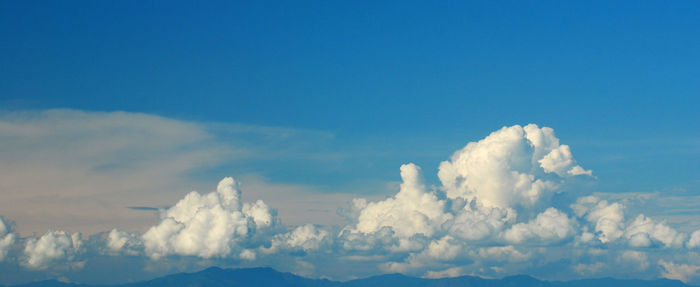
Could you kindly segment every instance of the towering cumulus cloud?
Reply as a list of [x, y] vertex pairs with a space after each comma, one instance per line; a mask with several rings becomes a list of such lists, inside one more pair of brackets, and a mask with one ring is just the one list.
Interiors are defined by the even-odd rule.
[[[343, 211], [349, 221], [341, 226], [325, 227], [309, 224], [284, 226], [274, 210], [261, 201], [245, 203], [234, 178], [223, 178], [214, 192], [204, 194], [193, 191], [171, 207], [160, 211], [160, 221], [143, 234], [129, 233], [114, 229], [99, 235], [99, 253], [108, 256], [130, 256], [158, 262], [165, 257], [183, 256], [188, 259], [235, 264], [245, 261], [257, 265], [268, 265], [309, 275], [325, 275], [345, 279], [351, 276], [384, 272], [399, 272], [428, 277], [454, 276], [468, 274], [498, 277], [511, 274], [524, 273], [545, 277], [555, 274], [561, 279], [585, 276], [610, 276], [663, 277], [693, 281], [699, 267], [700, 230], [688, 235], [675, 229], [665, 221], [634, 213], [626, 201], [614, 200], [612, 196], [581, 189], [570, 184], [593, 176], [592, 171], [584, 169], [576, 162], [569, 146], [560, 144], [552, 129], [532, 125], [505, 127], [476, 142], [471, 142], [439, 165], [438, 185], [425, 184], [418, 165], [409, 162], [400, 167], [401, 183], [395, 195], [376, 201], [355, 198], [350, 209]], [[26, 238], [22, 264], [29, 269], [42, 269], [83, 259], [86, 252], [79, 234], [48, 232], [40, 238]], [[0, 218], [0, 261], [16, 241], [9, 225]]]
[[444, 222], [452, 218], [450, 214], [445, 213], [446, 204], [445, 200], [439, 200], [433, 192], [427, 192], [420, 176], [420, 168], [413, 164], [405, 164], [400, 168], [403, 182], [400, 186], [400, 190], [395, 196], [384, 201], [369, 203], [360, 212], [357, 225], [355, 230], [364, 233], [373, 233], [384, 227], [391, 227], [398, 236], [409, 237], [418, 234], [422, 234], [426, 236], [433, 236]]
[[273, 228], [277, 222], [274, 211], [261, 201], [242, 204], [241, 199], [241, 194], [235, 181], [231, 177], [223, 179], [219, 184], [216, 191], [203, 195], [195, 191], [190, 193], [172, 207], [161, 212], [161, 222], [147, 231], [143, 236], [143, 240], [146, 254], [153, 259], [172, 254], [204, 257], [205, 258], [230, 256], [234, 251], [243, 252], [246, 245], [251, 244], [256, 234], [261, 234]]
[[[502, 128], [480, 141], [467, 144], [464, 148], [454, 153], [450, 160], [440, 163], [438, 176], [442, 184], [439, 188], [429, 189], [422, 183], [418, 167], [411, 163], [401, 166], [402, 183], [396, 196], [377, 202], [354, 201], [358, 216], [356, 225], [347, 227], [343, 238], [351, 249], [362, 244], [348, 244], [354, 241], [365, 241], [369, 238], [384, 238], [385, 248], [394, 253], [409, 252], [404, 262], [390, 262], [383, 265], [387, 271], [416, 272], [427, 270], [426, 276], [433, 276], [444, 272], [430, 268], [449, 267], [451, 263], [479, 260], [509, 260], [529, 257], [512, 245], [537, 245], [558, 244], [572, 238], [576, 233], [577, 221], [562, 211], [547, 205], [548, 201], [571, 176], [590, 176], [591, 172], [577, 165], [568, 146], [560, 145], [551, 128], [540, 128], [532, 124], [524, 127], [516, 126]], [[449, 269], [449, 274], [454, 274], [457, 269]]]

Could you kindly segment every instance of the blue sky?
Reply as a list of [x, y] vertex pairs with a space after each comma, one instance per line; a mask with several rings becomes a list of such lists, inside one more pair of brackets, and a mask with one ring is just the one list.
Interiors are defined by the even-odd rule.
[[[440, 158], [470, 139], [504, 125], [534, 123], [555, 127], [561, 137], [578, 143], [579, 153], [600, 153], [600, 148], [590, 143], [640, 141], [666, 145], [697, 140], [698, 70], [698, 4], [685, 1], [668, 5], [650, 2], [524, 3], [519, 1], [480, 3], [323, 3], [243, 3], [227, 2], [205, 4], [115, 1], [105, 2], [3, 2], [1, 32], [7, 40], [0, 48], [4, 68], [0, 70], [2, 102], [6, 109], [68, 108], [86, 110], [143, 112], [189, 120], [244, 123], [331, 131], [342, 142], [373, 141], [444, 139], [451, 144], [440, 154]], [[689, 174], [669, 172], [662, 177], [690, 184]], [[661, 171], [645, 169], [646, 178]], [[649, 182], [655, 189], [664, 187]], [[684, 168], [692, 164], [681, 161]]]
[[[21, 243], [50, 229], [83, 232], [83, 237], [116, 228], [141, 234], [159, 221], [156, 214], [124, 208], [128, 206], [168, 207], [192, 190], [209, 191], [226, 175], [240, 181], [247, 200], [262, 199], [276, 209], [289, 227], [308, 222], [327, 226], [345, 224], [335, 211], [356, 196], [378, 201], [399, 191], [399, 166], [411, 162], [421, 166], [426, 184], [436, 190], [447, 189], [437, 176], [440, 164], [468, 143], [478, 141], [505, 126], [534, 124], [553, 128], [560, 142], [569, 146], [578, 164], [593, 171], [593, 178], [572, 181], [572, 189], [612, 200], [623, 194], [634, 198], [663, 197], [654, 204], [625, 201], [632, 221], [636, 209], [666, 221], [672, 227], [689, 234], [698, 228], [700, 193], [700, 134], [699, 130], [700, 84], [700, 5], [692, 0], [669, 3], [642, 1], [531, 2], [527, 1], [451, 2], [263, 2], [57, 1], [0, 1], [0, 99], [5, 147], [0, 150], [7, 176], [0, 216], [13, 223]], [[20, 268], [23, 247], [16, 247], [3, 268]], [[52, 186], [55, 191], [42, 193], [23, 179], [41, 176], [38, 186]], [[52, 195], [66, 200], [63, 208], [50, 208]], [[109, 207], [104, 218], [89, 220], [99, 208]], [[700, 267], [696, 257], [673, 261]], [[595, 274], [563, 272], [561, 278]], [[406, 271], [423, 277], [427, 271], [419, 268]], [[41, 215], [26, 211], [31, 208], [45, 210]], [[43, 276], [32, 273], [15, 281]], [[295, 202], [300, 197], [315, 199], [307, 202]], [[358, 267], [356, 275], [367, 274]]]

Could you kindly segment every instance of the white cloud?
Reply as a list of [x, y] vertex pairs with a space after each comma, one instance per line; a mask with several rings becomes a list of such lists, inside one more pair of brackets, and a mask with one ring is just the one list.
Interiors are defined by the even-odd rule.
[[330, 236], [329, 232], [316, 226], [309, 224], [295, 227], [292, 231], [282, 234], [278, 234], [272, 239], [272, 243], [270, 249], [262, 249], [266, 252], [270, 253], [275, 252], [280, 249], [300, 249], [308, 252], [309, 251], [317, 250], [325, 245], [329, 244]]
[[690, 238], [686, 244], [687, 248], [696, 248], [700, 247], [700, 230], [696, 230], [691, 234]]
[[452, 237], [448, 235], [438, 240], [435, 240], [430, 243], [424, 253], [429, 258], [443, 261], [455, 259], [462, 251], [462, 247], [459, 242]]
[[568, 238], [572, 237], [574, 233], [574, 222], [564, 213], [554, 208], [549, 208], [540, 214], [533, 220], [526, 223], [519, 223], [514, 225], [508, 230], [504, 231], [504, 237], [509, 243], [520, 244], [530, 240], [535, 240], [536, 242], [553, 243], [559, 242]]
[[459, 241], [448, 235], [441, 238], [430, 241], [422, 251], [414, 253], [410, 253], [408, 257], [402, 262], [389, 262], [380, 264], [380, 268], [389, 272], [410, 273], [417, 271], [422, 274], [422, 270], [436, 266], [442, 266], [447, 263], [456, 259], [460, 256], [464, 254], [463, 247]]
[[26, 267], [33, 269], [47, 269], [52, 263], [61, 262], [71, 262], [81, 250], [82, 242], [80, 233], [75, 233], [71, 234], [63, 231], [50, 231], [38, 239], [34, 238], [28, 239], [25, 246], [24, 253], [26, 257], [23, 263]]
[[[592, 174], [575, 163], [568, 145], [561, 145], [550, 128], [529, 125], [502, 128], [480, 141], [470, 143], [441, 164], [438, 176], [443, 186], [425, 186], [419, 167], [409, 163], [400, 167], [402, 181], [395, 195], [382, 199], [353, 199], [351, 208], [342, 212], [348, 220], [344, 226], [326, 227], [310, 224], [283, 226], [275, 210], [262, 201], [243, 202], [238, 183], [231, 178], [221, 179], [215, 191], [210, 193], [190, 192], [171, 207], [160, 211], [159, 221], [142, 234], [113, 229], [108, 233], [100, 233], [100, 254], [114, 256], [129, 255], [129, 261], [140, 255], [150, 257], [152, 264], [183, 262], [236, 264], [242, 260], [250, 261], [242, 265], [277, 264], [283, 268], [315, 273], [331, 270], [362, 270], [400, 272], [429, 277], [455, 276], [464, 274], [493, 275], [515, 274], [545, 268], [556, 262], [571, 262], [551, 274], [618, 275], [622, 272], [652, 272], [649, 262], [659, 262], [666, 277], [691, 280], [697, 266], [667, 261], [673, 251], [658, 249], [651, 251], [649, 247], [697, 248], [700, 244], [700, 230], [689, 236], [675, 230], [673, 222], [659, 221], [640, 215], [629, 221], [625, 221], [626, 201], [600, 199], [608, 197], [583, 196], [571, 204], [569, 196], [556, 197], [550, 202], [549, 197], [555, 193], [568, 191], [568, 181], [572, 176]], [[50, 232], [40, 238], [27, 238], [22, 264], [33, 269], [46, 269], [53, 265], [69, 263], [89, 252], [90, 244], [81, 245], [80, 235], [61, 232]], [[281, 197], [281, 203], [300, 190], [268, 193], [268, 198]], [[0, 219], [0, 253], [4, 238], [14, 236]], [[317, 206], [325, 205], [327, 201], [317, 201]], [[158, 262], [163, 257], [172, 257]]]
[[424, 278], [429, 278], [433, 279], [442, 278], [449, 278], [461, 276], [463, 273], [462, 267], [454, 267], [443, 270], [437, 271], [429, 271], [425, 273]]
[[476, 198], [485, 206], [507, 208], [517, 206], [529, 207], [552, 194], [560, 182], [545, 178], [546, 173], [555, 173], [562, 177], [571, 176], [565, 171], [572, 170], [574, 161], [569, 150], [568, 146], [561, 146], [552, 129], [546, 127], [540, 128], [535, 125], [531, 124], [524, 127], [517, 125], [503, 128], [490, 134], [485, 138], [477, 142], [471, 142], [462, 149], [454, 153], [449, 161], [445, 161], [440, 164], [438, 175], [448, 198], [462, 198], [469, 200]]
[[611, 204], [606, 201], [593, 196], [588, 196], [577, 199], [576, 203], [572, 204], [571, 207], [578, 217], [583, 217], [587, 220], [595, 225], [594, 230], [599, 233], [598, 238], [602, 243], [607, 243], [615, 241], [624, 235], [624, 206], [619, 203], [613, 203]]
[[510, 245], [506, 246], [500, 246], [484, 247], [478, 248], [476, 252], [471, 256], [474, 257], [492, 261], [508, 262], [512, 262], [523, 261], [531, 258], [532, 254], [528, 253], [523, 253], [515, 248], [514, 246]]
[[576, 176], [579, 175], [585, 175], [592, 176], [592, 170], [585, 170], [580, 166], [577, 165], [577, 166], [572, 167], [571, 169], [567, 171], [568, 174]]
[[139, 254], [143, 244], [138, 235], [118, 230], [113, 228], [107, 235], [106, 246], [109, 254], [119, 255], [120, 254], [135, 255]]
[[505, 225], [514, 221], [517, 215], [515, 210], [508, 208], [488, 207], [484, 207], [474, 200], [457, 213], [453, 221], [449, 222], [449, 233], [460, 239], [471, 241], [477, 241], [486, 239], [500, 232]]
[[[277, 207], [289, 223], [297, 225], [307, 223], [323, 224], [343, 222], [334, 210], [356, 195], [320, 194], [309, 186], [298, 184], [272, 183], [260, 176], [259, 172], [280, 167], [251, 168], [267, 161], [296, 160], [305, 163], [336, 160], [344, 155], [318, 149], [334, 138], [331, 133], [277, 127], [186, 121], [149, 114], [126, 112], [94, 112], [74, 110], [42, 110], [38, 111], [0, 112], [0, 209], [3, 215], [17, 223], [16, 234], [22, 236], [45, 232], [49, 227], [80, 232], [89, 235], [117, 228], [129, 232], [142, 232], [157, 222], [152, 212], [130, 210], [129, 206], [163, 207], [171, 205], [190, 191], [206, 187], [212, 178], [218, 178], [216, 167], [233, 165], [235, 170], [246, 170], [249, 174], [237, 175], [237, 179], [245, 179], [247, 193]], [[311, 210], [323, 202], [325, 211]], [[200, 171], [215, 169], [202, 177]]]
[[420, 233], [431, 238], [439, 230], [442, 224], [451, 218], [450, 214], [445, 213], [446, 204], [445, 200], [439, 200], [433, 192], [428, 192], [421, 181], [419, 167], [413, 164], [406, 164], [401, 166], [401, 177], [403, 182], [398, 193], [394, 196], [383, 201], [368, 203], [360, 212], [357, 225], [354, 231], [364, 233], [373, 233], [384, 227], [390, 227], [400, 237], [409, 237]]
[[650, 264], [648, 260], [647, 256], [644, 252], [628, 250], [623, 252], [620, 258], [622, 262], [632, 264], [636, 269], [640, 270], [644, 270], [648, 268]]
[[700, 273], [700, 265], [678, 264], [668, 261], [662, 260], [658, 260], [658, 264], [662, 267], [662, 271], [661, 275], [665, 278], [679, 280], [688, 283], [692, 279], [698, 277]]
[[222, 180], [217, 187], [217, 191], [202, 195], [195, 191], [191, 192], [175, 205], [161, 213], [161, 222], [157, 225], [150, 228], [142, 237], [146, 254], [153, 259], [172, 254], [204, 257], [228, 257], [234, 249], [240, 248], [240, 244], [252, 237], [257, 233], [263, 233], [277, 224], [277, 220], [272, 209], [260, 201], [253, 204], [242, 204], [240, 192], [235, 181], [230, 177]]
[[[523, 128], [519, 126], [507, 127], [493, 133], [479, 142], [473, 142], [454, 154], [450, 160], [441, 163], [438, 175], [443, 185], [436, 190], [430, 190], [421, 182], [418, 167], [412, 164], [402, 165], [401, 170], [402, 182], [399, 192], [388, 199], [372, 202], [364, 200], [355, 200], [350, 211], [346, 212], [354, 224], [345, 227], [341, 233], [339, 240], [346, 251], [379, 252], [383, 250], [404, 254], [401, 260], [381, 264], [381, 269], [392, 272], [410, 272], [416, 274], [438, 268], [449, 267], [450, 262], [458, 259], [485, 262], [500, 261], [515, 262], [529, 259], [533, 254], [518, 250], [515, 245], [559, 245], [574, 237], [577, 222], [559, 209], [546, 208], [548, 197], [558, 190], [572, 174], [567, 172], [576, 166], [568, 146], [561, 146], [551, 129], [529, 125]], [[518, 214], [520, 210], [526, 215], [535, 215], [531, 221], [517, 222]], [[506, 242], [514, 245], [502, 246]], [[475, 249], [469, 244], [477, 244]]]
[[600, 272], [606, 267], [606, 263], [602, 262], [598, 262], [589, 264], [581, 263], [580, 263], [573, 266], [573, 270], [578, 273], [582, 275], [587, 276], [594, 275]]
[[12, 226], [5, 222], [1, 216], [0, 218], [0, 262], [4, 261], [4, 260], [7, 255], [9, 250], [15, 242], [15, 235], [12, 231]]
[[625, 231], [625, 236], [629, 241], [629, 245], [636, 247], [648, 247], [652, 245], [652, 241], [661, 242], [666, 247], [682, 247], [686, 237], [685, 234], [680, 233], [663, 223], [655, 222], [652, 219], [640, 214], [630, 223], [628, 225]]

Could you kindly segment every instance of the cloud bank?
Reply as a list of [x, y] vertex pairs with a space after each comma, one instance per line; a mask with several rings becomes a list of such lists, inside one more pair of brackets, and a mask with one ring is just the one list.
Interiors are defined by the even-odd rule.
[[[469, 143], [440, 164], [438, 172], [439, 185], [426, 185], [419, 166], [409, 162], [400, 167], [401, 182], [396, 193], [382, 200], [354, 199], [342, 213], [348, 220], [342, 226], [285, 225], [274, 209], [262, 201], [244, 202], [239, 184], [230, 176], [221, 180], [215, 190], [209, 193], [191, 192], [171, 206], [160, 210], [158, 222], [141, 235], [115, 229], [92, 236], [87, 247], [78, 233], [51, 231], [40, 237], [23, 239], [24, 246], [21, 263], [25, 268], [50, 270], [61, 264], [77, 269], [90, 264], [89, 254], [96, 252], [108, 257], [129, 256], [163, 264], [179, 264], [181, 258], [205, 264], [218, 264], [230, 266], [266, 265], [307, 275], [343, 277], [369, 275], [373, 272], [398, 272], [427, 277], [455, 276], [467, 274], [498, 277], [511, 274], [526, 273], [550, 279], [609, 276], [650, 278], [663, 277], [697, 283], [697, 271], [700, 266], [700, 230], [687, 234], [676, 229], [666, 222], [641, 214], [631, 214], [624, 201], [608, 199], [576, 186], [577, 182], [593, 179], [593, 173], [577, 163], [569, 146], [561, 144], [551, 128], [532, 125], [504, 127], [478, 141]], [[0, 221], [0, 258], [6, 257], [8, 246], [19, 244], [5, 222]]]

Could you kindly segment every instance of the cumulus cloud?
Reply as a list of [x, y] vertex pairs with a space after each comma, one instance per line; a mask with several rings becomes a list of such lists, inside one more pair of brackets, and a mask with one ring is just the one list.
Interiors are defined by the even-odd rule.
[[681, 264], [677, 264], [672, 262], [663, 260], [659, 260], [658, 264], [663, 268], [661, 275], [665, 278], [671, 279], [680, 280], [687, 283], [692, 279], [699, 276], [700, 272], [700, 265]]
[[52, 263], [61, 262], [71, 262], [75, 257], [81, 251], [82, 241], [80, 233], [69, 233], [62, 231], [49, 231], [38, 239], [34, 238], [28, 239], [24, 248], [25, 260], [23, 263], [26, 267], [33, 269], [47, 269]]
[[[301, 164], [309, 165], [339, 158], [344, 155], [318, 151], [319, 146], [329, 145], [334, 136], [329, 132], [238, 124], [187, 121], [150, 114], [126, 112], [98, 112], [60, 109], [0, 112], [0, 212], [18, 224], [14, 234], [25, 236], [35, 233], [42, 234], [49, 228], [79, 230], [87, 235], [108, 231], [112, 228], [132, 232], [145, 230], [156, 222], [152, 212], [130, 210], [127, 206], [144, 206], [155, 207], [170, 206], [189, 191], [209, 186], [212, 174], [201, 172], [223, 165], [237, 169], [242, 166], [251, 174], [238, 175], [238, 179], [245, 179], [247, 193], [276, 206], [285, 217], [287, 223], [340, 224], [343, 220], [333, 212], [353, 196], [346, 194], [325, 194], [314, 197], [310, 187], [300, 184], [272, 183], [259, 176], [258, 172], [272, 173]], [[326, 213], [313, 208], [319, 202], [325, 203]], [[265, 165], [273, 160], [275, 164]]]
[[510, 229], [505, 231], [504, 238], [511, 243], [520, 244], [530, 240], [547, 243], [553, 243], [561, 241], [571, 237], [575, 233], [574, 226], [574, 222], [564, 213], [554, 208], [549, 208], [540, 214], [533, 220], [526, 223], [520, 223], [513, 225]]
[[112, 254], [116, 255], [121, 254], [133, 255], [137, 255], [141, 252], [139, 252], [143, 245], [138, 235], [122, 231], [116, 229], [112, 229], [107, 235], [106, 241], [106, 245], [108, 252], [108, 254]]
[[329, 232], [316, 226], [309, 224], [304, 224], [306, 225], [298, 226], [289, 232], [277, 235], [272, 239], [270, 248], [264, 248], [265, 252], [271, 253], [281, 249], [288, 249], [290, 250], [299, 249], [307, 252], [317, 250], [326, 245], [330, 244], [330, 236]]
[[511, 245], [506, 246], [499, 246], [483, 247], [479, 248], [471, 253], [473, 257], [478, 258], [484, 261], [491, 262], [517, 262], [524, 261], [529, 259], [533, 256], [532, 252], [523, 252], [517, 249]]
[[[182, 256], [182, 260], [226, 263], [247, 261], [249, 265], [278, 264], [284, 269], [311, 272], [357, 268], [364, 270], [407, 273], [418, 276], [435, 277], [468, 274], [499, 276], [549, 268], [557, 263], [563, 267], [558, 273], [588, 276], [617, 275], [612, 269], [641, 273], [660, 269], [665, 277], [692, 281], [695, 265], [673, 263], [667, 255], [684, 247], [693, 248], [700, 246], [700, 230], [688, 236], [672, 227], [672, 223], [656, 220], [641, 214], [626, 220], [625, 213], [633, 213], [620, 200], [605, 200], [598, 196], [558, 196], [550, 201], [553, 195], [570, 190], [567, 185], [572, 177], [593, 175], [575, 162], [569, 146], [560, 144], [551, 128], [529, 125], [505, 127], [476, 142], [471, 142], [440, 164], [438, 175], [440, 186], [432, 186], [424, 184], [420, 166], [411, 163], [400, 166], [401, 182], [394, 195], [379, 200], [355, 199], [343, 214], [348, 220], [346, 224], [332, 227], [307, 224], [284, 226], [276, 211], [261, 200], [244, 203], [237, 181], [232, 178], [223, 178], [213, 193], [190, 192], [170, 207], [160, 210], [158, 222], [142, 234], [113, 229], [107, 233], [101, 233], [102, 255], [135, 257], [144, 256], [156, 262], [164, 257]], [[22, 265], [32, 269], [46, 269], [53, 264], [74, 262], [85, 251], [79, 234], [50, 232], [39, 238], [27, 238]], [[0, 252], [4, 249], [1, 240], [13, 235], [0, 219]]]
[[584, 170], [581, 166], [575, 165], [570, 149], [568, 145], [562, 145], [553, 149], [541, 159], [538, 162], [545, 172], [549, 173], [553, 172], [560, 176], [573, 175], [592, 175], [592, 171], [588, 170]]
[[405, 273], [423, 269], [427, 267], [431, 267], [437, 265], [442, 265], [447, 262], [453, 261], [459, 256], [463, 254], [463, 247], [461, 242], [448, 235], [438, 239], [432, 240], [420, 253], [411, 253], [407, 259], [402, 262], [390, 262], [380, 265], [380, 268], [388, 272], [396, 272]]
[[431, 237], [435, 234], [443, 223], [452, 218], [450, 214], [445, 213], [446, 204], [445, 200], [439, 200], [435, 193], [427, 191], [420, 176], [420, 168], [413, 164], [406, 164], [401, 166], [401, 177], [403, 181], [397, 194], [391, 198], [382, 201], [369, 203], [360, 212], [357, 225], [354, 231], [365, 233], [373, 233], [384, 227], [390, 227], [399, 237], [408, 237], [419, 234]]
[[586, 217], [584, 218], [595, 225], [594, 230], [599, 233], [598, 238], [602, 243], [607, 243], [615, 241], [624, 235], [624, 206], [620, 203], [609, 203], [605, 200], [600, 200], [599, 198], [592, 196], [580, 197], [571, 207], [578, 217]]
[[[533, 124], [522, 127], [518, 125], [503, 128], [476, 142], [472, 142], [452, 155], [451, 159], [440, 164], [438, 175], [448, 198], [477, 199], [486, 206], [507, 208], [517, 206], [532, 206], [542, 198], [546, 198], [554, 192], [562, 179], [573, 175], [590, 174], [577, 168], [568, 146], [561, 146], [552, 129], [546, 127], [540, 128]], [[552, 173], [558, 175], [558, 181], [545, 175]]]
[[203, 257], [204, 258], [229, 256], [233, 250], [240, 249], [243, 242], [251, 238], [257, 233], [262, 233], [276, 225], [277, 221], [274, 211], [261, 201], [242, 204], [241, 199], [241, 194], [234, 179], [229, 177], [222, 180], [218, 185], [216, 191], [203, 195], [195, 191], [190, 193], [172, 207], [161, 213], [161, 222], [157, 225], [150, 228], [142, 237], [147, 255], [154, 259], [172, 254]]
[[517, 216], [517, 212], [511, 208], [486, 207], [480, 204], [476, 200], [472, 200], [467, 206], [457, 211], [453, 221], [449, 222], [449, 233], [460, 239], [468, 241], [478, 241], [487, 239], [499, 233], [506, 224], [514, 222]]
[[[581, 248], [586, 257], [574, 260], [571, 267], [578, 274], [596, 274], [607, 271], [602, 263], [586, 261], [597, 250], [608, 256], [604, 245], [612, 244], [623, 238], [632, 248], [660, 246], [677, 247], [684, 245], [686, 236], [663, 223], [654, 221], [642, 215], [626, 223], [625, 206], [620, 202], [610, 202], [594, 196], [582, 196], [569, 205], [574, 215], [550, 206], [549, 197], [564, 190], [569, 178], [575, 176], [591, 176], [592, 172], [581, 167], [574, 159], [569, 146], [561, 145], [550, 128], [529, 125], [505, 127], [476, 142], [472, 142], [454, 154], [450, 160], [441, 163], [438, 176], [443, 186], [428, 188], [421, 181], [420, 168], [411, 163], [401, 166], [402, 185], [394, 196], [378, 201], [355, 200], [350, 211], [346, 212], [352, 223], [344, 228], [337, 239], [345, 252], [374, 252], [378, 255], [385, 251], [404, 254], [380, 265], [381, 269], [390, 272], [406, 272], [428, 276], [438, 276], [440, 270], [450, 270], [452, 262], [482, 262], [472, 268], [482, 268], [486, 262], [504, 262], [513, 263], [525, 260], [540, 260], [547, 263], [548, 248], [564, 248], [556, 253], [562, 256], [567, 248]], [[621, 262], [635, 270], [646, 270], [650, 264], [646, 254], [635, 250], [613, 251]], [[460, 272], [470, 270], [461, 265]]]
[[5, 222], [5, 220], [0, 216], [0, 262], [4, 261], [10, 248], [15, 242], [15, 236], [12, 232], [11, 225]]
[[700, 230], [696, 230], [691, 234], [690, 238], [686, 244], [687, 247], [690, 248], [696, 248], [700, 247]]
[[650, 264], [648, 260], [647, 256], [644, 252], [629, 250], [622, 252], [620, 260], [624, 263], [632, 264], [636, 269], [640, 270], [644, 270], [648, 268]]
[[630, 245], [636, 247], [647, 247], [651, 246], [653, 242], [660, 242], [666, 247], [682, 247], [686, 237], [685, 234], [679, 233], [674, 229], [661, 222], [656, 222], [650, 218], [640, 214], [630, 223], [628, 225], [625, 231], [625, 236], [628, 240]]

